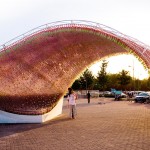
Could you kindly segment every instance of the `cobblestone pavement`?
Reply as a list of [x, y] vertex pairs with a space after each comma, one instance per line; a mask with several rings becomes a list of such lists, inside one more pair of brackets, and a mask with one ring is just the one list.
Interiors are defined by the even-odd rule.
[[43, 124], [0, 124], [0, 150], [150, 150], [150, 104], [137, 104], [127, 101], [114, 101], [111, 99], [99, 98], [97, 99], [92, 99], [90, 104], [87, 103], [87, 100], [83, 99], [78, 100], [77, 108], [78, 114], [77, 118], [72, 120], [68, 118], [68, 109], [66, 105], [66, 101], [64, 101], [63, 114], [57, 118]]

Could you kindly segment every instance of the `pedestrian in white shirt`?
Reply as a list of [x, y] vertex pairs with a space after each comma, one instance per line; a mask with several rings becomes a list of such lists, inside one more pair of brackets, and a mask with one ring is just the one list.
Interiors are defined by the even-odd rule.
[[74, 92], [72, 88], [68, 88], [68, 93], [69, 91], [67, 99], [68, 100], [69, 108], [70, 110], [69, 115], [71, 119], [75, 119], [77, 114], [76, 109], [76, 102], [77, 96], [75, 92]]

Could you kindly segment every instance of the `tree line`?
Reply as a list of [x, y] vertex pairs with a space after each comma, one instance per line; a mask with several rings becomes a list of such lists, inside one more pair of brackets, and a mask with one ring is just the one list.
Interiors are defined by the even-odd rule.
[[104, 60], [101, 65], [97, 75], [96, 78], [89, 69], [86, 69], [81, 75], [78, 79], [76, 79], [72, 85], [72, 88], [75, 90], [97, 90], [104, 91], [109, 90], [109, 92], [111, 88], [114, 88], [118, 90], [127, 91], [149, 91], [150, 89], [150, 76], [148, 79], [144, 79], [142, 80], [134, 78], [129, 75], [129, 71], [127, 71], [123, 69], [121, 72], [114, 74], [107, 73], [106, 70], [108, 64], [109, 63]]

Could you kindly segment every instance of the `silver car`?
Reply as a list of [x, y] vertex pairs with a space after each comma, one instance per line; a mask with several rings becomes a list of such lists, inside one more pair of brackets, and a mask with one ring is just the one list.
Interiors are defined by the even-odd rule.
[[136, 96], [134, 100], [136, 101], [134, 102], [138, 102], [143, 103], [150, 100], [150, 93], [148, 92], [141, 92], [140, 94]]

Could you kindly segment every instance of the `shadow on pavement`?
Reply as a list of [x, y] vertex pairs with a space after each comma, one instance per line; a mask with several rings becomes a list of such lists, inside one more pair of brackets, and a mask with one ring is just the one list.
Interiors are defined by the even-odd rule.
[[60, 116], [54, 119], [41, 124], [40, 123], [38, 124], [0, 124], [0, 138], [8, 136], [19, 133], [27, 131], [34, 129], [39, 128], [46, 126], [48, 126], [60, 123], [61, 122], [70, 121], [70, 119], [64, 116], [60, 115]]

